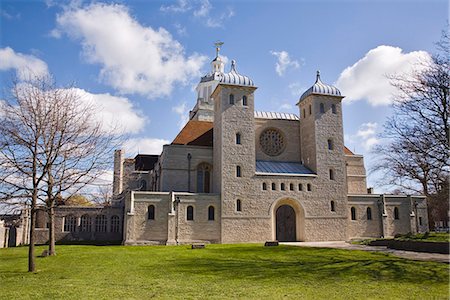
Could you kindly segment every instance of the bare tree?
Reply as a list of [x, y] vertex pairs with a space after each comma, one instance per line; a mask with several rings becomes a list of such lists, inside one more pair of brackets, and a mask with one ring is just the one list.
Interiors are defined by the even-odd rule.
[[29, 271], [34, 271], [34, 229], [36, 207], [40, 201], [46, 205], [49, 218], [49, 255], [55, 255], [54, 208], [58, 199], [67, 198], [89, 185], [95, 184], [95, 180], [109, 168], [113, 150], [120, 141], [120, 135], [112, 134], [117, 132], [115, 127], [105, 131], [105, 127], [96, 117], [96, 108], [82, 99], [74, 88], [58, 88], [50, 77], [36, 77], [24, 82], [14, 82], [11, 98], [5, 103], [0, 125], [0, 198], [11, 204], [25, 201], [30, 204], [31, 212]]
[[44, 162], [43, 156], [45, 152], [43, 140], [48, 123], [46, 122], [49, 112], [42, 99], [42, 90], [46, 88], [44, 82], [35, 82], [35, 85], [20, 84], [16, 83], [12, 89], [12, 101], [2, 104], [2, 115], [0, 121], [0, 194], [3, 202], [13, 205], [25, 203], [30, 206], [30, 225], [28, 267], [28, 271], [35, 272], [34, 248], [35, 244], [35, 215], [38, 201], [43, 198], [41, 187], [47, 174], [48, 164]]
[[[449, 149], [449, 117], [450, 57], [448, 33], [444, 32], [441, 40], [437, 45], [439, 51], [430, 60], [418, 62], [416, 70], [411, 76], [397, 75], [391, 77], [391, 82], [398, 92], [393, 105], [394, 112], [385, 125], [385, 129], [382, 137], [388, 141], [375, 148], [375, 152], [380, 155], [380, 161], [375, 165], [374, 170], [383, 172], [383, 182], [400, 187], [406, 191], [425, 194], [430, 199], [435, 199], [428, 203], [439, 207], [430, 207], [430, 212], [438, 210], [448, 211]], [[434, 220], [433, 214], [429, 216]]]

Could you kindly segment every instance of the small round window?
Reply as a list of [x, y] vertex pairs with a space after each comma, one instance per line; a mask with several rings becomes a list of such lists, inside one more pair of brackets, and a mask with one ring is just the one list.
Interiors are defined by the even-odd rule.
[[270, 128], [263, 131], [260, 136], [260, 146], [263, 152], [268, 155], [272, 156], [276, 156], [280, 154], [281, 154], [285, 147], [286, 143], [282, 133], [278, 130], [273, 128]]

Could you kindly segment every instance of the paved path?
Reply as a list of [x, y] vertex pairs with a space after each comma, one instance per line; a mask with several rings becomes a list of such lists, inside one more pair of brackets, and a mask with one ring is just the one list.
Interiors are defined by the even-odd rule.
[[384, 246], [375, 246], [357, 245], [348, 243], [344, 241], [332, 241], [328, 242], [283, 242], [279, 244], [298, 246], [303, 247], [333, 248], [341, 249], [354, 250], [370, 251], [375, 252], [382, 252], [391, 254], [395, 256], [413, 260], [428, 261], [433, 261], [446, 263], [450, 263], [450, 256], [446, 254], [429, 253], [408, 251], [389, 249]]

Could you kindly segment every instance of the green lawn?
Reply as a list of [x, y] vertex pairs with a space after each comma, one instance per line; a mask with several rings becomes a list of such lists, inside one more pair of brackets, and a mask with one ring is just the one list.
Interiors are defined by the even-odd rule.
[[[20, 298], [39, 299], [69, 298], [78, 299], [135, 299], [162, 298], [213, 299], [238, 298], [275, 299], [287, 298], [296, 299], [448, 299], [449, 281], [448, 264], [414, 261], [393, 257], [382, 253], [329, 249], [302, 248], [291, 246], [267, 247], [255, 244], [241, 245], [208, 245], [206, 249], [191, 250], [188, 246], [57, 246], [58, 256], [37, 259], [37, 274], [26, 273], [27, 259], [27, 247], [0, 249], [0, 299], [16, 299]], [[38, 247], [39, 254], [45, 247]]]
[[444, 233], [431, 232], [427, 233], [412, 235], [403, 235], [396, 238], [396, 239], [401, 240], [415, 240], [419, 241], [436, 242], [450, 242], [450, 234], [448, 233]]

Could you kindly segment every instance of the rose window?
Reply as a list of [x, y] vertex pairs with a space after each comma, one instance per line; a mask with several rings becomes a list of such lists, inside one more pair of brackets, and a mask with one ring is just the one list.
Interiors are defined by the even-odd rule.
[[276, 156], [280, 154], [281, 154], [285, 147], [285, 140], [282, 134], [279, 130], [271, 128], [269, 129], [264, 130], [260, 136], [260, 144], [261, 148], [265, 154], [272, 156]]

